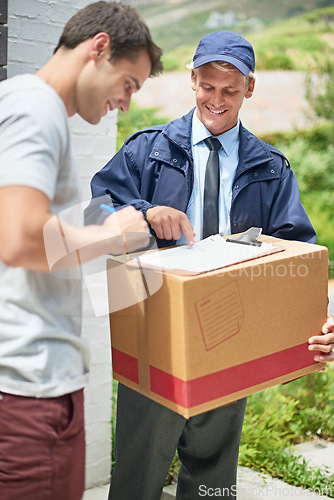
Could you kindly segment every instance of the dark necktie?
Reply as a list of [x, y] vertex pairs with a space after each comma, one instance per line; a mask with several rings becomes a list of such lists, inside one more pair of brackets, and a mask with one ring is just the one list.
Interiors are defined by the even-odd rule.
[[218, 149], [222, 146], [218, 138], [210, 137], [204, 140], [205, 144], [210, 150], [210, 151], [206, 167], [204, 191], [203, 216], [203, 230], [202, 237], [203, 239], [211, 235], [219, 233], [219, 196], [220, 184], [219, 161]]

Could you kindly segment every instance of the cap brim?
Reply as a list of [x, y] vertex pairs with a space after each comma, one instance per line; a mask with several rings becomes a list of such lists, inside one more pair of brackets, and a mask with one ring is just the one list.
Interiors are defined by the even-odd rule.
[[247, 76], [252, 69], [238, 59], [232, 56], [227, 55], [223, 55], [211, 54], [213, 55], [200, 56], [192, 63], [192, 67], [186, 66], [190, 69], [195, 69], [208, 63], [218, 61], [223, 61], [231, 64], [237, 68], [243, 75]]

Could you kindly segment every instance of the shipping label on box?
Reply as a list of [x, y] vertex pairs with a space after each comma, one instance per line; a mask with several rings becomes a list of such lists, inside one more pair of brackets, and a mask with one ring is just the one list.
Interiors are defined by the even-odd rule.
[[236, 280], [220, 289], [201, 299], [195, 303], [195, 308], [197, 313], [199, 325], [201, 329], [206, 350], [212, 349], [228, 338], [238, 333], [241, 327], [244, 315], [238, 287]]
[[[261, 240], [268, 241], [283, 247], [284, 251], [199, 275], [187, 276], [121, 264], [115, 259], [108, 259], [108, 281], [113, 372], [115, 379], [173, 410], [187, 418], [231, 402], [271, 386], [294, 379], [319, 369], [322, 365], [313, 361], [314, 353], [308, 350], [307, 338], [320, 333], [327, 314], [328, 250], [322, 246], [261, 236]], [[114, 308], [113, 303], [116, 288], [132, 297], [130, 306]], [[119, 278], [115, 283], [115, 269]]]

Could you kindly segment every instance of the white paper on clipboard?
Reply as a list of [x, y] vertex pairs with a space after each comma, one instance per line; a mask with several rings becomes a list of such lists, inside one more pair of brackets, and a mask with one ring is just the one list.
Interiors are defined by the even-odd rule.
[[136, 259], [139, 264], [144, 267], [156, 268], [169, 271], [178, 272], [182, 274], [198, 274], [210, 271], [242, 262], [273, 253], [283, 249], [267, 242], [262, 242], [261, 246], [254, 246], [229, 242], [218, 234], [216, 234], [198, 242], [191, 246], [186, 245], [156, 252], [144, 254]]

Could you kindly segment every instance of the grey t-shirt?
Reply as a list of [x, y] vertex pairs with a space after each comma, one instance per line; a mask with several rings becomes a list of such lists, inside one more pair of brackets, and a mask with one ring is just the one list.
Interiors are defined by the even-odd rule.
[[[81, 389], [86, 384], [89, 362], [88, 345], [80, 338], [81, 322], [81, 304], [82, 286], [80, 274], [72, 270], [52, 273], [31, 271], [21, 268], [8, 267], [0, 259], [0, 391], [26, 396], [43, 397], [54, 397]], [[51, 213], [71, 212], [70, 208], [80, 202], [79, 178], [74, 160], [67, 114], [64, 104], [56, 92], [41, 79], [33, 75], [21, 75], [0, 83], [0, 187], [20, 185], [36, 188], [47, 195], [51, 202]]]

